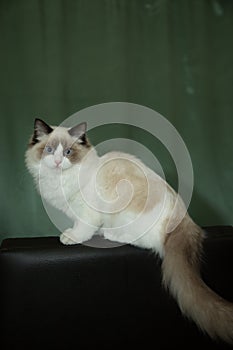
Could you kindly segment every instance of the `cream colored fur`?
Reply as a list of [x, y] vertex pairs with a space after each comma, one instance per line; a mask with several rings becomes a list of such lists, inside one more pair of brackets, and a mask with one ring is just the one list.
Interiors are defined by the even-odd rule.
[[[74, 223], [73, 227], [62, 233], [60, 239], [63, 244], [74, 244], [81, 243], [89, 239], [95, 234], [102, 234], [106, 239], [150, 249], [159, 254], [162, 259], [163, 282], [177, 301], [182, 312], [191, 319], [205, 332], [212, 338], [219, 338], [233, 344], [233, 305], [220, 297], [207, 287], [200, 277], [199, 265], [204, 235], [203, 231], [194, 223], [186, 212], [183, 202], [175, 192], [166, 182], [134, 156], [118, 152], [110, 152], [99, 158], [94, 148], [88, 143], [81, 146], [80, 139], [83, 134], [83, 127], [76, 127], [72, 135], [68, 134], [68, 129], [57, 127], [51, 132], [47, 133], [43, 123], [36, 122], [34, 139], [26, 153], [26, 164], [36, 183], [38, 190], [45, 199], [72, 219]], [[52, 154], [47, 154], [44, 150], [47, 144], [56, 146]], [[64, 147], [72, 147], [72, 152], [70, 158], [64, 155]]]

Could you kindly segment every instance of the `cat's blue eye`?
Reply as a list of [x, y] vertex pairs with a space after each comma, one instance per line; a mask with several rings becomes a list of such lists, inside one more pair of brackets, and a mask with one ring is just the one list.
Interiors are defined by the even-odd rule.
[[45, 149], [46, 152], [49, 153], [53, 153], [53, 148], [50, 146], [46, 146]]
[[66, 156], [70, 156], [72, 153], [73, 152], [72, 149], [68, 148], [69, 149], [64, 150], [64, 155]]

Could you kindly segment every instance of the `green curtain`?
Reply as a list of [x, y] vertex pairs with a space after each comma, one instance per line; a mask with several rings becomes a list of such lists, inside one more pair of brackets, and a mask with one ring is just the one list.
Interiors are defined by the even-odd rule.
[[[175, 126], [187, 145], [193, 162], [195, 183], [193, 196], [189, 211], [193, 218], [201, 225], [232, 224], [233, 199], [233, 166], [232, 157], [233, 143], [232, 139], [233, 113], [233, 2], [228, 0], [48, 0], [0, 0], [0, 108], [1, 178], [0, 239], [11, 237], [54, 235], [58, 234], [56, 227], [49, 220], [24, 164], [24, 155], [35, 115], [53, 124], [58, 124], [75, 112], [92, 105], [113, 101], [132, 102], [152, 108], [162, 114]], [[128, 134], [151, 148], [170, 175], [170, 183], [175, 185], [171, 160], [162, 147], [150, 136], [136, 130], [124, 132], [124, 127], [115, 128], [116, 138]], [[99, 128], [91, 135], [96, 143], [108, 138], [108, 133], [113, 131], [107, 127]]]

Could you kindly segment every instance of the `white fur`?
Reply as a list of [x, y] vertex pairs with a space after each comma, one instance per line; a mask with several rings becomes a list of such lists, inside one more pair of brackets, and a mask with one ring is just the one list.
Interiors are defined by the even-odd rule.
[[[100, 229], [105, 238], [122, 243], [130, 243], [137, 246], [147, 248], [151, 248], [163, 256], [163, 244], [166, 232], [166, 225], [174, 205], [174, 195], [166, 183], [156, 174], [149, 169], [141, 162], [133, 156], [118, 152], [111, 152], [100, 158], [93, 148], [81, 162], [73, 165], [69, 161], [63, 154], [63, 148], [60, 143], [53, 155], [49, 154], [43, 157], [40, 162], [34, 161], [30, 154], [29, 150], [26, 158], [27, 166], [34, 177], [42, 197], [54, 206], [62, 211], [73, 220], [74, 224], [73, 228], [65, 231], [61, 236], [61, 241], [66, 244], [81, 243], [91, 238]], [[100, 169], [106, 162], [116, 158], [122, 158], [127, 159], [131, 162], [135, 162], [145, 174], [149, 185], [155, 186], [155, 184], [163, 189], [165, 194], [160, 202], [156, 203], [151, 210], [140, 213], [130, 210], [122, 204], [123, 210], [118, 210], [114, 213], [108, 212], [108, 206], [114, 206], [114, 201], [110, 203], [104, 195], [104, 186], [103, 181], [96, 179], [97, 169]], [[122, 185], [124, 194], [129, 183], [119, 183], [119, 190]], [[118, 201], [122, 199], [118, 195]], [[56, 162], [60, 162], [58, 166]]]

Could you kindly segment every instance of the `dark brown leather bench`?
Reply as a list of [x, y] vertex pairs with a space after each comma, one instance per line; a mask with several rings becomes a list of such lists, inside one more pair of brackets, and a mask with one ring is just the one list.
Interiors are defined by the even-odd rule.
[[[213, 342], [199, 331], [195, 325], [183, 317], [174, 301], [161, 286], [160, 260], [152, 252], [127, 245], [108, 249], [94, 248], [82, 245], [70, 246], [63, 246], [55, 236], [44, 238], [25, 238], [7, 239], [3, 241], [0, 250], [0, 306], [1, 324], [0, 343], [3, 349], [44, 349], [133, 349], [137, 347], [145, 349], [168, 349], [181, 347], [191, 349], [203, 348], [218, 349], [229, 349], [228, 345]], [[233, 302], [233, 228], [228, 226], [206, 228], [208, 235], [204, 245], [204, 259], [202, 265], [203, 277], [210, 287], [229, 300]]]

